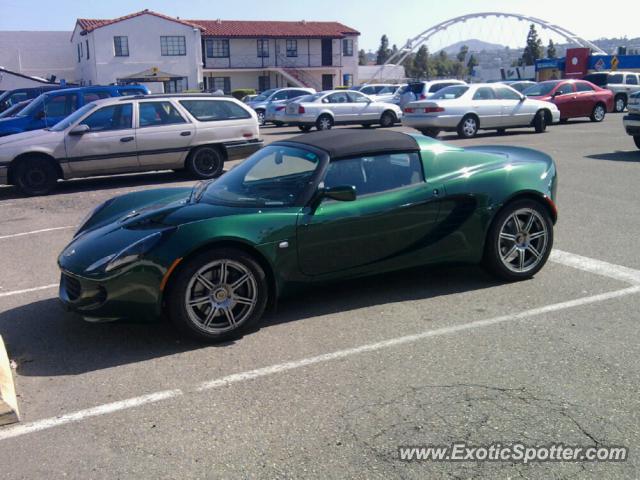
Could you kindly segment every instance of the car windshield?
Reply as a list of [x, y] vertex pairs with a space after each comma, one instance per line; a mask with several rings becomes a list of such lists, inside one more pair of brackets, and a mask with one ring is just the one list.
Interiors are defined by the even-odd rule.
[[212, 204], [248, 207], [281, 207], [295, 205], [307, 189], [309, 183], [320, 164], [320, 158], [317, 154], [305, 149], [286, 146], [271, 145], [260, 150], [238, 166], [234, 168], [209, 185], [204, 192], [201, 201]]
[[542, 96], [549, 95], [552, 90], [561, 82], [555, 81], [553, 82], [545, 82], [534, 85], [524, 90], [523, 94], [529, 96]]
[[265, 101], [278, 89], [271, 89], [263, 92], [251, 100], [254, 102], [258, 102]]
[[43, 108], [43, 102], [46, 97], [46, 94], [42, 94], [31, 102], [27, 107], [21, 110], [17, 116], [29, 116], [33, 115]]
[[430, 99], [434, 100], [443, 99], [455, 99], [459, 98], [463, 95], [468, 91], [469, 87], [464, 85], [456, 85], [454, 86], [450, 86], [442, 89], [433, 95]]
[[74, 123], [85, 114], [95, 108], [96, 104], [92, 102], [85, 105], [73, 113], [50, 128], [51, 131], [62, 131], [64, 130]]
[[393, 85], [391, 86], [387, 86], [381, 89], [381, 90], [377, 93], [381, 95], [384, 94], [395, 93], [398, 88], [398, 86], [397, 85]]

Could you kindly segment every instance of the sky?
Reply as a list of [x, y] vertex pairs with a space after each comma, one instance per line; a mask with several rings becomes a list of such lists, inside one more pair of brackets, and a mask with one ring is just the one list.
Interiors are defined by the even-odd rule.
[[[363, 1], [345, 0], [325, 0], [319, 1], [299, 0], [244, 0], [240, 2], [208, 0], [110, 0], [106, 1], [66, 0], [1, 0], [2, 14], [0, 18], [0, 30], [72, 30], [77, 18], [113, 18], [147, 8], [162, 13], [187, 19], [268, 20], [311, 20], [338, 21], [361, 31], [360, 48], [375, 50], [378, 46], [382, 35], [386, 34], [392, 43], [403, 44], [410, 38], [441, 21], [468, 13], [495, 11], [523, 14], [543, 19], [559, 25], [586, 39], [617, 36], [640, 37], [640, 29], [638, 0], [615, 0], [605, 5], [573, 0], [558, 1], [552, 0], [423, 0], [367, 0]], [[473, 38], [482, 37], [482, 32], [472, 31]], [[451, 38], [452, 43], [463, 38]], [[494, 24], [486, 24], [492, 29]]]

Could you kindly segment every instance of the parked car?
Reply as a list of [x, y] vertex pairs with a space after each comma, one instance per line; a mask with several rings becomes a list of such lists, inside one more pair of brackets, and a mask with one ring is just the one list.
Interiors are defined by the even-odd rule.
[[640, 91], [640, 75], [635, 72], [613, 71], [615, 72], [599, 72], [586, 75], [583, 79], [592, 83], [598, 86], [612, 91], [614, 95], [614, 108], [615, 112], [622, 112], [626, 108], [630, 94]]
[[392, 102], [398, 105], [403, 109], [408, 103], [418, 100], [424, 100], [429, 98], [442, 89], [454, 85], [466, 85], [466, 82], [458, 80], [436, 80], [434, 81], [423, 81], [410, 83], [398, 91], [393, 97]]
[[507, 85], [521, 93], [523, 93], [528, 88], [534, 86], [538, 82], [526, 80], [509, 80], [500, 82], [501, 83]]
[[13, 117], [24, 108], [31, 103], [33, 99], [27, 99], [29, 100], [24, 100], [13, 105], [7, 109], [0, 113], [0, 118], [6, 118]]
[[630, 95], [629, 98], [628, 105], [629, 113], [623, 117], [623, 123], [626, 133], [632, 136], [636, 145], [640, 150], [640, 91]]
[[[503, 146], [453, 147], [425, 137], [390, 131], [357, 131], [342, 129], [303, 135], [270, 144], [214, 182], [205, 182], [190, 188], [145, 190], [116, 197], [97, 207], [58, 258], [61, 275], [59, 297], [68, 308], [93, 321], [128, 318], [156, 320], [164, 314], [184, 332], [206, 341], [224, 341], [251, 330], [260, 320], [266, 307], [296, 286], [382, 273], [420, 265], [448, 262], [480, 263], [501, 279], [511, 281], [531, 278], [545, 265], [552, 248], [556, 217], [556, 168], [550, 156], [531, 149]], [[461, 169], [472, 171], [473, 175], [460, 175]]]
[[379, 94], [383, 90], [389, 87], [393, 87], [397, 86], [392, 84], [386, 83], [379, 83], [377, 84], [364, 84], [357, 87], [350, 88], [353, 90], [358, 91], [366, 95], [371, 96]]
[[266, 113], [269, 106], [274, 107], [271, 111], [272, 113], [275, 107], [275, 106], [283, 103], [288, 100], [310, 94], [316, 93], [315, 88], [290, 87], [286, 88], [279, 88], [267, 90], [246, 103], [257, 112], [259, 123], [264, 126], [266, 119]]
[[40, 129], [52, 126], [83, 106], [87, 103], [98, 99], [136, 94], [148, 94], [150, 90], [146, 86], [132, 85], [130, 86], [97, 86], [66, 89], [44, 93], [32, 101], [30, 105], [13, 117], [0, 120], [0, 137], [28, 131]]
[[370, 96], [374, 101], [393, 103], [394, 96], [400, 91], [400, 89], [408, 84], [397, 84], [395, 85], [390, 85], [383, 88], [376, 94]]
[[554, 103], [560, 111], [560, 121], [565, 122], [568, 118], [588, 117], [595, 122], [603, 121], [607, 112], [612, 112], [614, 107], [613, 93], [607, 89], [603, 89], [587, 81], [581, 80], [552, 80], [539, 83], [527, 89], [524, 93], [527, 97]]
[[359, 92], [351, 90], [330, 90], [303, 97], [300, 101], [287, 104], [283, 118], [283, 122], [292, 125], [297, 125], [301, 131], [308, 131], [314, 126], [319, 130], [329, 130], [334, 125], [357, 124], [368, 127], [374, 124], [378, 124], [383, 127], [391, 127], [402, 118], [402, 112], [398, 106], [390, 103], [376, 102], [367, 96]]
[[168, 95], [131, 96], [98, 100], [88, 103], [49, 129], [21, 133], [0, 139], [0, 184], [14, 184], [26, 195], [41, 195], [49, 193], [60, 179], [150, 170], [185, 169], [195, 178], [208, 179], [221, 175], [225, 160], [245, 157], [262, 147], [255, 112], [238, 100], [204, 94], [174, 94]]
[[556, 106], [552, 103], [528, 98], [505, 84], [482, 84], [450, 86], [439, 91], [429, 99], [410, 103], [405, 107], [402, 121], [403, 125], [415, 128], [426, 135], [435, 136], [441, 131], [456, 131], [461, 138], [473, 138], [480, 129], [493, 129], [503, 133], [507, 128], [534, 127], [537, 133], [544, 132], [548, 124], [559, 121], [560, 113]]
[[22, 88], [4, 91], [0, 96], [0, 112], [2, 112], [8, 108], [22, 101], [35, 98], [45, 92], [66, 88], [59, 85], [45, 85], [37, 87]]

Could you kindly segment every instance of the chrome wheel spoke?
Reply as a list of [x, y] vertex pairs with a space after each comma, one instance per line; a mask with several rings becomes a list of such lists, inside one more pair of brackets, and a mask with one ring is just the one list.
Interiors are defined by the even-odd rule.
[[210, 298], [209, 296], [205, 296], [203, 297], [199, 297], [189, 300], [189, 306], [193, 307], [197, 307], [211, 302]]
[[500, 238], [506, 240], [508, 240], [514, 242], [516, 241], [516, 236], [512, 234], [509, 234], [505, 232], [501, 232], [500, 234]]
[[239, 296], [234, 296], [232, 300], [238, 304], [248, 305], [250, 306], [254, 305], [256, 299]]
[[226, 284], [227, 282], [228, 271], [226, 262], [222, 262], [220, 266], [220, 277], [219, 284], [222, 285]]
[[215, 289], [215, 285], [201, 274], [196, 275], [196, 280], [202, 284], [206, 289], [211, 291]]
[[230, 326], [235, 327], [236, 325], [236, 321], [235, 317], [231, 308], [224, 308], [223, 310], [228, 322]]
[[532, 208], [522, 208], [512, 212], [503, 222], [496, 240], [500, 259], [505, 267], [512, 272], [523, 273], [533, 270], [544, 260], [548, 247], [548, 239], [549, 233], [546, 221], [538, 211]]
[[530, 241], [538, 239], [544, 237], [546, 237], [546, 231], [542, 230], [544, 231], [541, 231], [530, 234], [529, 239]]
[[230, 285], [231, 290], [235, 292], [240, 286], [249, 280], [249, 274], [244, 274], [244, 275], [240, 277], [240, 278]]
[[523, 230], [525, 233], [529, 233], [530, 230], [533, 225], [535, 218], [534, 214], [532, 213], [531, 213], [523, 229]]
[[543, 256], [538, 251], [533, 245], [528, 245], [527, 249], [532, 252], [532, 254], [537, 258], [535, 259], [539, 259]]
[[517, 252], [517, 246], [513, 245], [509, 251], [505, 254], [502, 257], [503, 259], [506, 263], [510, 263], [515, 257], [514, 256]]
[[522, 231], [522, 227], [519, 219], [516, 213], [514, 213], [511, 217], [512, 221], [513, 221], [515, 226], [515, 230], [518, 232]]
[[210, 311], [204, 321], [203, 324], [205, 327], [209, 327], [211, 324], [216, 315], [219, 311], [219, 307], [213, 305]]

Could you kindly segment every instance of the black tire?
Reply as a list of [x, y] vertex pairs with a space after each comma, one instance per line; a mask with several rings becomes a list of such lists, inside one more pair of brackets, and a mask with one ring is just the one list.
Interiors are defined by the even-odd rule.
[[479, 122], [477, 116], [470, 114], [466, 114], [462, 119], [458, 125], [457, 130], [458, 136], [462, 138], [471, 138], [475, 137], [479, 128]]
[[381, 115], [379, 123], [381, 127], [384, 128], [389, 128], [393, 126], [396, 122], [396, 117], [394, 113], [390, 111], [386, 111]]
[[316, 128], [318, 131], [329, 130], [333, 127], [334, 123], [333, 119], [330, 115], [324, 114], [323, 113], [316, 121], [316, 125], [315, 123]]
[[304, 132], [308, 132], [310, 131], [312, 127], [309, 125], [299, 125], [298, 127], [300, 131]]
[[15, 171], [12, 175], [14, 183], [23, 194], [29, 196], [36, 196], [45, 195], [51, 192], [57, 184], [58, 174], [57, 170], [52, 160], [44, 157], [33, 156], [24, 159], [16, 166]]
[[547, 124], [546, 119], [545, 113], [542, 109], [536, 113], [536, 115], [533, 121], [533, 125], [536, 133], [542, 133], [546, 131]]
[[560, 120], [560, 124], [567, 124], [568, 122], [568, 118], [561, 118]]
[[605, 119], [606, 113], [606, 107], [601, 103], [597, 103], [594, 107], [592, 112], [590, 116], [590, 120], [593, 122], [601, 122]]
[[[545, 264], [553, 246], [553, 223], [548, 210], [541, 202], [529, 199], [513, 201], [502, 208], [495, 217], [487, 234], [482, 265], [494, 275], [504, 280], [511, 281], [518, 281], [533, 277]], [[541, 256], [535, 265], [531, 264], [529, 269], [521, 271], [515, 271], [507, 266], [502, 256], [511, 250], [509, 242], [513, 241], [513, 247], [516, 247], [516, 240], [506, 240], [501, 237], [501, 231], [504, 227], [516, 225], [511, 219], [513, 213], [533, 210], [537, 215], [536, 219], [529, 232], [534, 228], [541, 228], [544, 223], [547, 235], [544, 239], [544, 248], [539, 239], [533, 240], [523, 239], [523, 244], [531, 244]], [[535, 257], [528, 248], [523, 246], [525, 258], [528, 253], [531, 262]], [[519, 262], [520, 256], [520, 249], [516, 251]], [[513, 237], [518, 238], [518, 234], [514, 233]], [[534, 233], [542, 230], [536, 230]]]
[[640, 149], [640, 135], [638, 135], [633, 137], [635, 145]]
[[614, 101], [614, 110], [616, 113], [620, 113], [624, 111], [627, 105], [627, 100], [626, 96], [622, 94], [619, 94], [615, 96]]
[[256, 113], [258, 118], [258, 122], [260, 126], [264, 126], [266, 124], [265, 117], [265, 110], [259, 109], [255, 111], [257, 112]]
[[372, 125], [368, 123], [364, 123], [366, 124], [361, 124], [362, 127], [366, 129], [369, 128], [371, 128]]
[[[258, 324], [265, 310], [269, 295], [268, 281], [264, 270], [256, 260], [245, 252], [232, 248], [221, 248], [202, 253], [189, 260], [176, 271], [167, 291], [166, 304], [170, 321], [184, 334], [193, 338], [210, 342], [218, 342], [238, 338]], [[229, 285], [216, 291], [210, 291], [193, 278], [204, 268], [224, 260], [243, 267], [253, 280], [246, 281], [239, 288], [255, 287], [255, 304], [251, 306], [238, 303], [234, 305], [232, 293], [219, 303], [215, 304], [219, 309], [211, 318], [210, 329], [204, 325], [214, 307], [215, 295], [229, 289]], [[201, 306], [187, 307], [187, 297], [195, 295], [208, 297]], [[225, 310], [243, 312], [245, 307], [249, 309], [237, 318], [238, 324], [234, 326]], [[209, 275], [212, 286], [219, 280]], [[229, 274], [233, 271], [231, 267], [227, 267]], [[240, 279], [232, 276], [231, 281]], [[194, 293], [198, 289], [204, 293]], [[226, 303], [228, 308], [220, 307]]]
[[440, 130], [438, 129], [433, 128], [430, 128], [426, 129], [421, 129], [420, 132], [424, 135], [432, 138], [436, 138], [440, 132]]
[[497, 134], [500, 135], [505, 135], [506, 133], [506, 129], [504, 128], [499, 128], [501, 129], [497, 129]]
[[273, 123], [275, 127], [280, 127], [284, 126], [284, 123], [279, 121], [274, 121]]
[[212, 146], [203, 146], [195, 149], [189, 154], [186, 163], [186, 168], [192, 176], [198, 179], [210, 179], [218, 177], [223, 173], [224, 163], [224, 158], [219, 149]]

